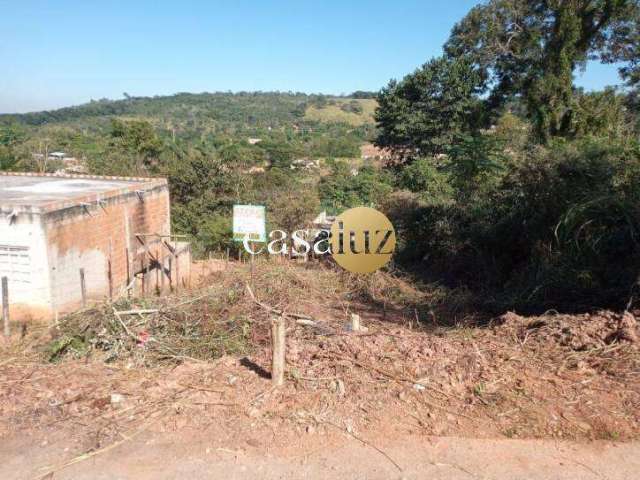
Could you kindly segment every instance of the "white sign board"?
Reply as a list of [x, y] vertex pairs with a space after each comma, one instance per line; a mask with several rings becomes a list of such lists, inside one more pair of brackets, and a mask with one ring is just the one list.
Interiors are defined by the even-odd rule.
[[251, 241], [262, 242], [266, 242], [266, 215], [264, 206], [246, 205], [233, 205], [233, 239], [236, 241], [243, 241], [246, 236]]

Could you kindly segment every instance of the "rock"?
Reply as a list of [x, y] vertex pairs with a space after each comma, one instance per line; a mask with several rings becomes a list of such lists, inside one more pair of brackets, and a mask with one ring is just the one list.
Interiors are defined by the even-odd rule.
[[590, 431], [592, 429], [591, 425], [587, 423], [582, 421], [579, 421], [575, 423], [580, 429], [586, 432]]
[[124, 402], [125, 398], [124, 395], [117, 393], [111, 393], [110, 398], [110, 402], [112, 405], [115, 404], [119, 404], [123, 402]]
[[344, 383], [342, 380], [338, 379], [332, 382], [332, 389], [339, 397], [343, 397], [345, 394], [345, 388]]
[[625, 312], [622, 317], [619, 321], [618, 326], [618, 337], [619, 339], [634, 343], [638, 342], [637, 322], [634, 316], [630, 312]]

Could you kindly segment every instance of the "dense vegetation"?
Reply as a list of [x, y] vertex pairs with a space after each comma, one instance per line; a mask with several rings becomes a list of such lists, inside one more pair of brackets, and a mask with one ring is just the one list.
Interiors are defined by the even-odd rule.
[[[530, 311], [623, 307], [636, 292], [640, 263], [640, 125], [638, 85], [640, 81], [640, 7], [637, 0], [544, 1], [491, 0], [477, 6], [455, 26], [440, 58], [432, 59], [401, 80], [393, 80], [377, 93], [360, 91], [346, 97], [284, 93], [191, 94], [97, 102], [51, 112], [0, 116], [0, 168], [50, 170], [57, 166], [41, 164], [32, 154], [61, 149], [85, 160], [94, 174], [166, 175], [172, 184], [174, 229], [192, 234], [200, 252], [230, 246], [230, 209], [235, 202], [266, 203], [271, 225], [290, 230], [305, 223], [322, 208], [334, 213], [355, 205], [373, 205], [386, 211], [396, 227], [399, 240], [397, 263], [423, 278], [469, 291], [479, 306], [494, 312], [508, 308]], [[619, 64], [625, 87], [587, 93], [575, 87], [572, 76], [589, 60]], [[359, 146], [372, 140], [388, 154], [382, 161], [360, 159]], [[317, 161], [318, 168], [303, 168], [307, 160]]]
[[[491, 0], [472, 9], [454, 28], [440, 58], [434, 59], [399, 82], [392, 81], [379, 95], [377, 144], [393, 151], [393, 168], [404, 191], [390, 195], [386, 204], [403, 241], [401, 256], [408, 265], [422, 260], [419, 271], [431, 278], [468, 288], [490, 309], [518, 308], [528, 310], [591, 308], [597, 305], [623, 307], [631, 296], [640, 268], [638, 237], [640, 230], [640, 157], [637, 98], [640, 27], [640, 7], [637, 1], [594, 1], [566, 2]], [[627, 89], [585, 93], [573, 86], [573, 73], [589, 59], [622, 63], [621, 76], [627, 83]]]

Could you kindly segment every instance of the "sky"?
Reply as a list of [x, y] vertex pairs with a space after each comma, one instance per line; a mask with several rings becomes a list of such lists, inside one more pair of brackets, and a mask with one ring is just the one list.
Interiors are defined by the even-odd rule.
[[[451, 28], [478, 1], [458, 0], [341, 0], [250, 1], [188, 0], [73, 1], [69, 0], [0, 0], [0, 113], [38, 111], [79, 104], [101, 98], [122, 99], [124, 92], [134, 96], [168, 95], [179, 92], [280, 90], [313, 93], [342, 94], [358, 90], [378, 90], [392, 78], [400, 78], [440, 53]], [[589, 90], [619, 83], [615, 67], [590, 64], [585, 73], [577, 75], [576, 84]]]

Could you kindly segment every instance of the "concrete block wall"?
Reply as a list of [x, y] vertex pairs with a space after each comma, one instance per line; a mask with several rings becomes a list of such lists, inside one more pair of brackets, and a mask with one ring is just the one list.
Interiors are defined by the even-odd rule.
[[10, 314], [10, 318], [39, 319], [49, 316], [51, 304], [50, 300], [49, 267], [47, 255], [46, 239], [40, 215], [26, 212], [14, 217], [10, 212], [1, 211], [0, 216], [0, 277], [4, 276], [8, 278]]
[[101, 300], [109, 297], [108, 273], [110, 260], [113, 294], [117, 295], [138, 270], [144, 253], [141, 243], [136, 239], [136, 234], [155, 233], [166, 235], [170, 233], [170, 208], [168, 186], [164, 184], [141, 193], [131, 192], [106, 199], [101, 203], [96, 203], [85, 206], [79, 205], [45, 214], [43, 222], [47, 245], [51, 291], [51, 304], [53, 312], [64, 313], [81, 306], [80, 268], [84, 268], [87, 299]]

